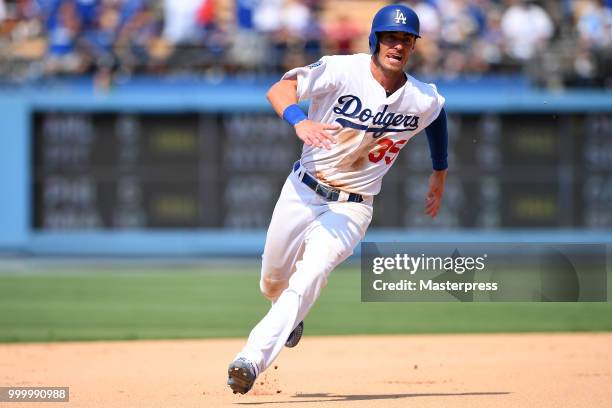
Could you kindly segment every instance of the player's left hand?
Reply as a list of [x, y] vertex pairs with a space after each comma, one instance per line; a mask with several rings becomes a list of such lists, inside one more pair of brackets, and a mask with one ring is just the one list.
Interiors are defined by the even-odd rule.
[[441, 203], [444, 190], [445, 182], [447, 174], [447, 170], [443, 170], [439, 171], [434, 170], [429, 179], [429, 187], [428, 192], [426, 198], [426, 202], [425, 213], [433, 218], [435, 218], [438, 213]]

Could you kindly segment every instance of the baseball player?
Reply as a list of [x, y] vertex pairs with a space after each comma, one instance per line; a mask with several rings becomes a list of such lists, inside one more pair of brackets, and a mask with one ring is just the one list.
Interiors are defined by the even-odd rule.
[[[258, 375], [268, 368], [284, 346], [294, 347], [301, 338], [304, 319], [325, 285], [331, 271], [353, 253], [354, 247], [361, 241], [372, 218], [373, 197], [380, 191], [382, 179], [410, 138], [426, 128], [434, 170], [430, 177], [424, 212], [433, 218], [437, 215], [441, 202], [447, 170], [447, 135], [444, 99], [433, 85], [422, 83], [403, 72], [419, 37], [419, 20], [414, 10], [402, 5], [390, 5], [379, 10], [373, 20], [369, 38], [371, 54], [324, 57], [311, 65], [290, 70], [268, 90], [267, 96], [274, 110], [294, 128], [298, 138], [304, 142], [301, 158], [296, 162], [282, 189], [269, 226], [262, 261], [260, 291], [273, 303], [265, 317], [253, 328], [246, 344], [230, 365], [228, 384], [234, 393], [244, 394], [250, 390]], [[307, 117], [296, 104], [302, 100], [311, 100]]]

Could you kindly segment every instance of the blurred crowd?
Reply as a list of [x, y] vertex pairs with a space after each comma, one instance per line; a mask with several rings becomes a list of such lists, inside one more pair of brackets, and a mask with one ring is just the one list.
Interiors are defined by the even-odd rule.
[[[109, 86], [113, 78], [142, 74], [202, 74], [219, 76], [238, 73], [270, 74], [315, 61], [322, 55], [367, 52], [367, 36], [372, 15], [385, 2], [314, 0], [0, 0], [0, 80], [5, 81], [27, 81], [51, 76], [93, 74], [100, 86]], [[450, 77], [494, 73], [524, 73], [546, 87], [581, 86], [612, 87], [612, 0], [408, 0], [401, 2], [413, 8], [421, 18], [421, 37], [409, 69], [416, 74]]]

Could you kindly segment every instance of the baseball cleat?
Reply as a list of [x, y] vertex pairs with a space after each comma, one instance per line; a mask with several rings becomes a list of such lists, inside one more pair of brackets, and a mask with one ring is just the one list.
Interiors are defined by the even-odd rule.
[[257, 376], [255, 366], [248, 360], [242, 357], [235, 360], [229, 365], [228, 372], [228, 379], [227, 383], [235, 394], [239, 393], [242, 394], [246, 394], [251, 389], [255, 382]]
[[291, 348], [296, 347], [299, 342], [302, 336], [304, 328], [304, 324], [302, 320], [296, 328], [292, 331], [287, 340], [285, 344], [286, 347]]

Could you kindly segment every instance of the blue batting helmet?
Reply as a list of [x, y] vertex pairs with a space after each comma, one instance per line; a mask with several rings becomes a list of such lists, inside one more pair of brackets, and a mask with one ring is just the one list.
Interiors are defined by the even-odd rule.
[[419, 32], [420, 28], [419, 18], [415, 12], [410, 8], [404, 5], [396, 4], [392, 4], [384, 7], [378, 11], [374, 17], [369, 37], [370, 51], [373, 55], [376, 51], [378, 43], [377, 33], [381, 32], [394, 31], [406, 32], [420, 38]]

